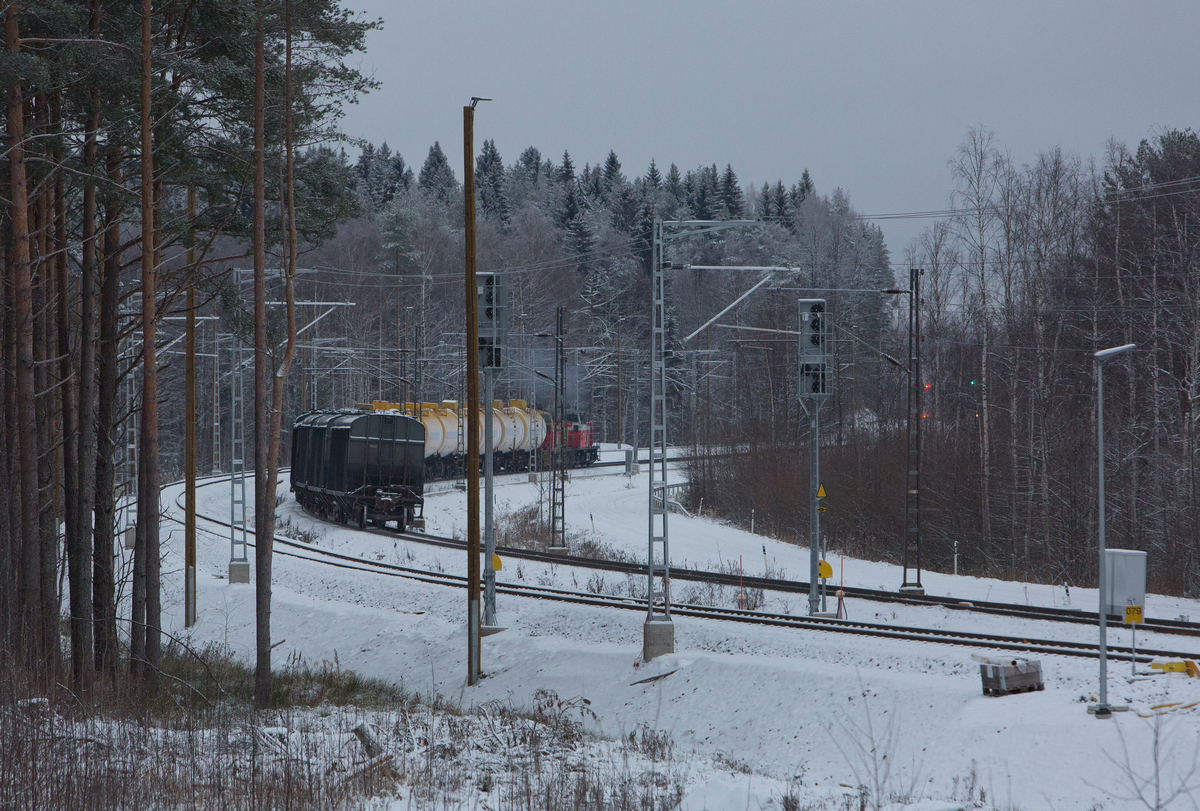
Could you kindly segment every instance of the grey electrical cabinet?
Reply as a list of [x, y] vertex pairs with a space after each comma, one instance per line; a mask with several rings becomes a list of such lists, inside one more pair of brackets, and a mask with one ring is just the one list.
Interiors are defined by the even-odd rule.
[[1106, 590], [1107, 614], [1125, 617], [1127, 606], [1136, 606], [1144, 612], [1147, 553], [1143, 551], [1119, 549], [1105, 549], [1104, 571]]

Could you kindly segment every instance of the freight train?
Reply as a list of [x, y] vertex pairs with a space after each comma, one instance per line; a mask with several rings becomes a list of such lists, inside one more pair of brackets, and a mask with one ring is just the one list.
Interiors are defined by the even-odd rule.
[[[398, 530], [423, 525], [423, 481], [463, 476], [466, 466], [467, 415], [455, 400], [438, 403], [394, 403], [378, 401], [352, 410], [312, 412], [300, 416], [294, 424], [292, 440], [291, 487], [302, 507], [330, 520], [360, 524], [396, 522]], [[599, 459], [591, 422], [582, 422], [570, 414], [555, 431], [550, 414], [529, 407], [523, 400], [511, 400], [507, 406], [495, 400], [491, 412], [493, 435], [493, 464], [495, 473], [528, 471], [533, 461], [542, 470], [558, 464], [570, 468], [590, 465]], [[484, 410], [475, 414], [480, 426], [480, 460], [484, 458]]]

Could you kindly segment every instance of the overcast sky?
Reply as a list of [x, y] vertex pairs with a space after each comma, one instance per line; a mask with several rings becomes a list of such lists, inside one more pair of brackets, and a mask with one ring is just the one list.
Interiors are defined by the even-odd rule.
[[[858, 210], [869, 215], [945, 208], [951, 183], [947, 163], [969, 126], [986, 125], [1019, 164], [1054, 145], [1099, 160], [1110, 137], [1135, 145], [1165, 127], [1200, 129], [1200, 2], [887, 2], [590, 2], [400, 2], [396, 0], [346, 0], [345, 6], [385, 20], [382, 31], [371, 33], [361, 67], [383, 85], [347, 111], [343, 129], [350, 135], [388, 144], [418, 170], [434, 140], [439, 141], [462, 178], [462, 107], [473, 96], [493, 97], [476, 112], [476, 149], [491, 137], [508, 165], [530, 144], [557, 162], [567, 148], [579, 170], [615, 150], [628, 177], [644, 174], [652, 156], [662, 168], [731, 163], [744, 186], [782, 179], [790, 186], [807, 166], [821, 194], [843, 187]], [[895, 261], [928, 221], [880, 221]]]

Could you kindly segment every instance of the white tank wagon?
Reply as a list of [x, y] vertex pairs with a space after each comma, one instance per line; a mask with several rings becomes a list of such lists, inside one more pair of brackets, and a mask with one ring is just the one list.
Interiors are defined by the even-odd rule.
[[[513, 399], [506, 404], [499, 400], [493, 401], [491, 412], [493, 439], [493, 460], [496, 473], [529, 470], [531, 455], [539, 452], [543, 457], [539, 467], [550, 467], [550, 453], [562, 453], [567, 467], [587, 466], [598, 459], [598, 447], [591, 444], [591, 423], [572, 423], [565, 427], [562, 439], [556, 443], [549, 413], [531, 408], [526, 401]], [[438, 479], [460, 476], [465, 469], [467, 417], [455, 400], [444, 400], [438, 403], [395, 403], [380, 401], [358, 406], [364, 410], [396, 412], [419, 419], [426, 428], [425, 464], [427, 478]], [[475, 413], [479, 426], [481, 460], [484, 454], [485, 414], [481, 409]]]

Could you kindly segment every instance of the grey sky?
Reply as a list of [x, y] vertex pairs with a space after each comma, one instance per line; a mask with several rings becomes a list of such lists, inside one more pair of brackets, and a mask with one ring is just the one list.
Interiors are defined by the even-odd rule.
[[[983, 123], [1020, 164], [1053, 145], [1099, 160], [1110, 137], [1135, 144], [1163, 127], [1200, 129], [1200, 2], [986, 2], [867, 3], [753, 2], [460, 2], [400, 3], [393, 0], [348, 0], [347, 7], [384, 19], [384, 30], [372, 34], [361, 65], [384, 85], [346, 113], [345, 132], [389, 145], [418, 170], [432, 142], [439, 140], [462, 180], [462, 106], [474, 95], [494, 97], [476, 114], [476, 147], [492, 137], [507, 164], [530, 144], [557, 161], [568, 148], [577, 167], [600, 161], [614, 148], [628, 177], [643, 174], [653, 156], [662, 168], [731, 163], [744, 185], [782, 178], [789, 185], [808, 167], [821, 194], [842, 186], [860, 211], [871, 214], [944, 208], [951, 183], [947, 163], [968, 127]], [[928, 221], [880, 221], [895, 261]]]

